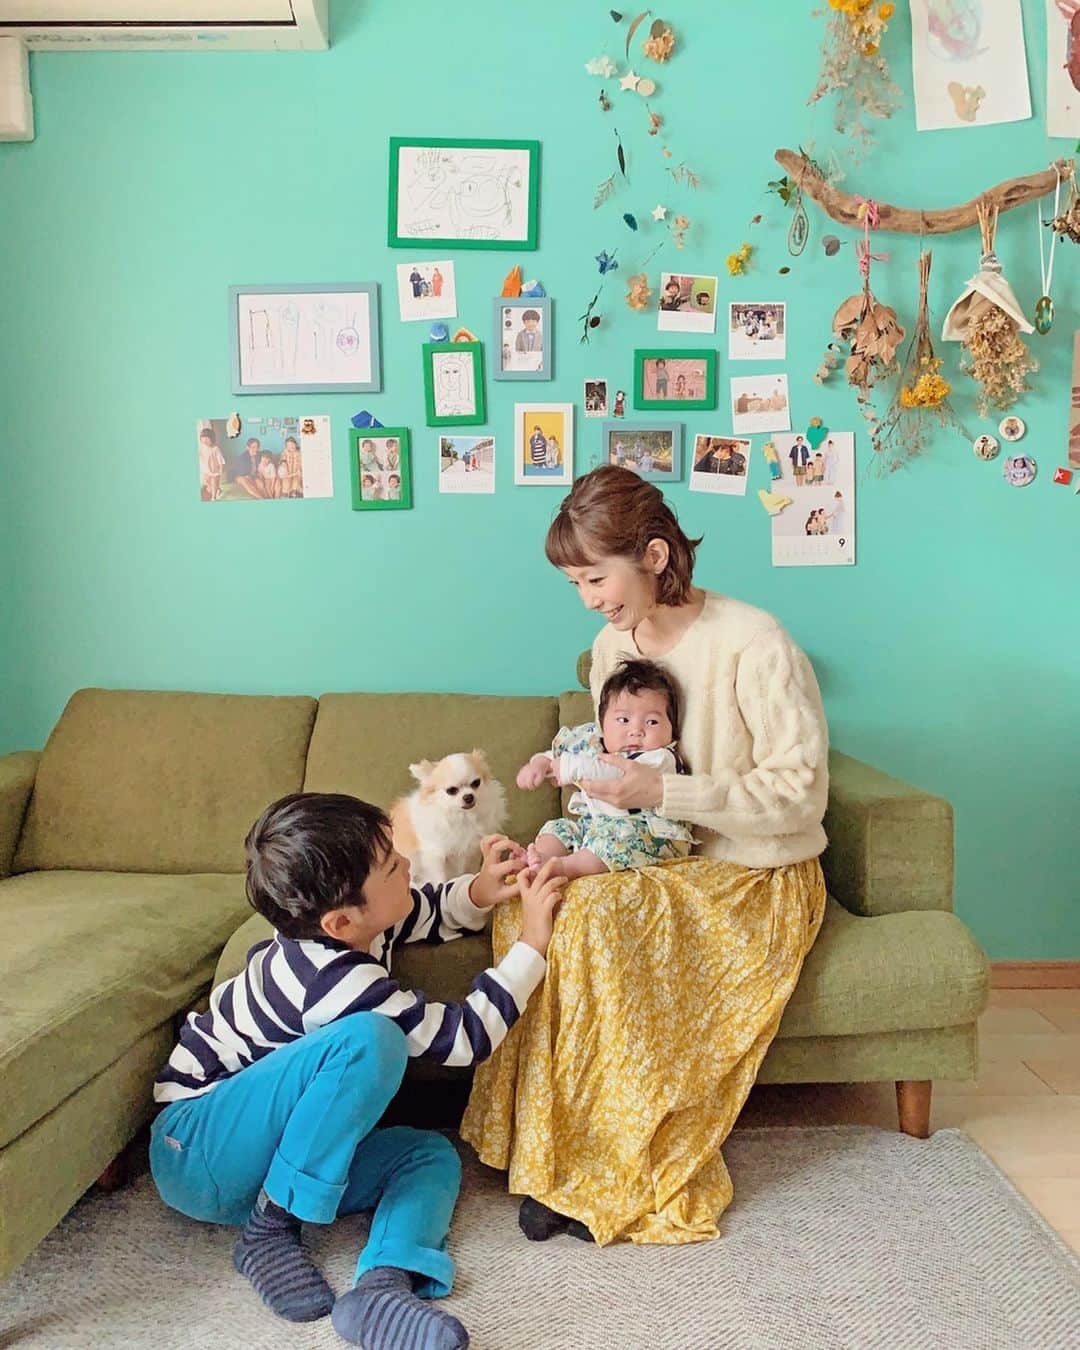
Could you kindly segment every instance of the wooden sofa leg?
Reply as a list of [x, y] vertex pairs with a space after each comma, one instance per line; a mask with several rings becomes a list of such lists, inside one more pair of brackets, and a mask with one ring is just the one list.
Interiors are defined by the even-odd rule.
[[899, 1124], [899, 1130], [916, 1138], [924, 1139], [929, 1138], [932, 1085], [931, 1080], [907, 1080], [895, 1082]]
[[96, 1181], [96, 1185], [99, 1190], [109, 1193], [117, 1191], [125, 1185], [128, 1178], [128, 1169], [127, 1150], [125, 1149], [110, 1162]]

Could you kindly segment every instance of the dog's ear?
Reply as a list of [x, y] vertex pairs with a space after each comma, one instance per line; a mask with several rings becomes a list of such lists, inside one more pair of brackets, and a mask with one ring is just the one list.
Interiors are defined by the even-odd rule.
[[491, 767], [485, 752], [479, 748], [474, 748], [470, 753], [471, 757], [481, 765], [485, 773], [490, 777], [491, 771]]
[[423, 783], [435, 767], [433, 762], [425, 759], [409, 765], [410, 774], [418, 781]]

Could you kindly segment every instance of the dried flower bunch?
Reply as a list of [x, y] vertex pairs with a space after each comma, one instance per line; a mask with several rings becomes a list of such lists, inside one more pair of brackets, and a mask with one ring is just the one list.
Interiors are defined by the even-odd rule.
[[1039, 368], [1020, 334], [1034, 332], [1001, 269], [1001, 265], [994, 250], [998, 211], [997, 206], [984, 199], [977, 204], [982, 246], [980, 268], [948, 313], [943, 330], [945, 340], [959, 340], [962, 345], [961, 368], [979, 384], [978, 409], [980, 416], [988, 415], [989, 410], [1006, 411], [1030, 388], [1027, 377]]
[[733, 276], [744, 274], [752, 252], [752, 246], [745, 241], [737, 251], [727, 256], [726, 262], [729, 274]]
[[643, 271], [627, 277], [628, 292], [626, 298], [627, 305], [632, 309], [641, 311], [648, 308], [652, 292], [648, 284], [647, 274]]
[[828, 17], [826, 34], [821, 51], [821, 67], [817, 84], [808, 101], [813, 103], [826, 96], [835, 95], [834, 125], [837, 131], [868, 144], [874, 139], [867, 120], [891, 117], [901, 93], [892, 80], [888, 65], [880, 49], [889, 23], [895, 12], [895, 4], [869, 0], [828, 0]]
[[940, 374], [942, 361], [935, 353], [931, 339], [928, 305], [928, 284], [932, 254], [926, 250], [919, 257], [919, 306], [914, 330], [903, 364], [899, 388], [872, 438], [876, 468], [883, 474], [897, 471], [928, 448], [935, 430], [950, 426], [962, 435], [966, 434], [948, 400], [952, 385]]
[[643, 51], [645, 56], [658, 63], [664, 63], [669, 59], [674, 49], [675, 39], [671, 28], [661, 19], [656, 19], [650, 27], [650, 36], [643, 42]]
[[865, 401], [871, 388], [884, 376], [894, 373], [897, 367], [896, 352], [905, 335], [893, 308], [878, 301], [871, 291], [867, 274], [863, 290], [847, 299], [839, 306], [832, 320], [832, 328], [838, 338], [850, 345], [845, 365], [848, 382], [860, 390], [859, 401]]

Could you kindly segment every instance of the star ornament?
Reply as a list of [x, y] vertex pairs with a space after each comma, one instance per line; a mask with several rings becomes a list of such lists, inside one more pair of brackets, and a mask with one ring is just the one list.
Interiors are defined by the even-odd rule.
[[633, 92], [637, 90], [640, 79], [631, 69], [620, 81], [621, 90]]
[[659, 203], [653, 210], [651, 214], [653, 219], [659, 222], [665, 220], [667, 213], [667, 207]]

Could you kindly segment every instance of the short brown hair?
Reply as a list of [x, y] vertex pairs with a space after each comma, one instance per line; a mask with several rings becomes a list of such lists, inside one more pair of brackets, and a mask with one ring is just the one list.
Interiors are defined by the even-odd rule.
[[680, 734], [678, 698], [674, 683], [666, 670], [656, 662], [640, 658], [623, 658], [603, 684], [598, 705], [598, 719], [602, 723], [611, 700], [620, 694], [627, 693], [633, 696], [645, 691], [665, 694], [666, 710], [672, 729], [672, 739], [677, 740]]
[[577, 480], [550, 527], [545, 542], [545, 555], [555, 567], [586, 566], [604, 557], [620, 557], [641, 564], [650, 539], [663, 539], [669, 547], [669, 564], [657, 578], [657, 603], [676, 607], [689, 601], [696, 549], [702, 540], [688, 538], [659, 489], [630, 469], [604, 464]]

